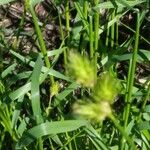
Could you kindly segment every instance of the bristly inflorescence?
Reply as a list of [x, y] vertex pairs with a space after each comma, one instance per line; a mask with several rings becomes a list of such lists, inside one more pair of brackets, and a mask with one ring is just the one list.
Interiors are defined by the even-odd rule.
[[92, 92], [92, 100], [89, 99], [89, 102], [88, 102], [81, 100], [75, 103], [73, 107], [74, 113], [82, 117], [89, 119], [89, 120], [100, 121], [104, 120], [107, 116], [111, 115], [112, 111], [111, 109], [111, 105], [114, 101], [116, 96], [120, 93], [121, 89], [121, 85], [118, 79], [115, 77], [109, 72], [104, 72], [98, 77], [96, 82], [95, 83], [94, 76], [94, 69], [92, 64], [88, 58], [84, 56], [82, 56], [78, 53], [71, 51], [69, 57], [69, 62], [68, 67], [70, 75], [75, 79], [77, 83], [86, 88], [90, 88]]

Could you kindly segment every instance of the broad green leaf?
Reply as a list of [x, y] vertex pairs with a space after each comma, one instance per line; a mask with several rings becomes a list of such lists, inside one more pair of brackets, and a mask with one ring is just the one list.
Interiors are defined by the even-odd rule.
[[15, 63], [11, 65], [6, 69], [2, 72], [1, 77], [4, 78], [9, 74], [12, 73], [13, 70], [15, 70], [15, 68], [17, 65], [17, 63]]
[[12, 129], [14, 129], [16, 125], [20, 114], [21, 108], [21, 103], [23, 102], [24, 96], [22, 96], [18, 99], [17, 104], [15, 107], [15, 110], [13, 111], [12, 122]]
[[23, 148], [25, 146], [29, 145], [31, 143], [35, 140], [44, 136], [52, 134], [55, 134], [67, 132], [75, 130], [83, 126], [86, 126], [88, 122], [84, 120], [70, 120], [66, 121], [62, 121], [48, 122], [41, 124], [30, 129], [26, 132], [23, 134], [21, 138], [17, 144], [17, 148]]
[[[29, 92], [31, 89], [31, 82], [30, 82], [26, 84], [14, 91], [9, 94], [9, 97], [12, 99], [10, 100], [15, 100]], [[79, 86], [75, 83], [73, 83], [67, 87], [64, 91], [57, 95], [59, 96], [56, 97], [56, 101], [54, 105], [55, 106], [56, 106], [69, 94]], [[48, 74], [51, 70], [49, 70], [43, 74], [41, 74], [40, 80], [40, 84], [45, 80]]]
[[[9, 97], [13, 100], [15, 100], [24, 95], [31, 90], [31, 82], [30, 82], [26, 84], [14, 91], [9, 94]], [[48, 70], [47, 72], [46, 72], [43, 74], [41, 74], [40, 79], [40, 84], [45, 80], [49, 72]]]
[[28, 83], [14, 91], [9, 94], [9, 96], [11, 100], [15, 100], [24, 95], [29, 91], [30, 91], [31, 87], [31, 83], [30, 82]]
[[33, 72], [31, 78], [31, 100], [32, 108], [34, 116], [37, 120], [37, 118], [41, 119], [38, 117], [41, 117], [41, 113], [40, 100], [40, 94], [39, 90], [40, 80], [41, 69], [43, 64], [41, 57], [39, 56], [35, 64]]

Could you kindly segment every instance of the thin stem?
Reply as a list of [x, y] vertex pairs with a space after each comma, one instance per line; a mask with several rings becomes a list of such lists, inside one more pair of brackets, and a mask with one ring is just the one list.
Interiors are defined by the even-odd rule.
[[[64, 41], [65, 40], [64, 35], [64, 34], [62, 26], [62, 22], [60, 14], [58, 12], [59, 22], [60, 28], [61, 40]], [[66, 67], [67, 63], [67, 53], [65, 48], [63, 53], [64, 57], [64, 64]]]
[[119, 124], [117, 119], [112, 115], [109, 116], [109, 117], [116, 127], [120, 132], [122, 135], [126, 140], [130, 146], [131, 146], [132, 150], [136, 150], [136, 148], [133, 141], [132, 142], [132, 138], [131, 140], [128, 135], [126, 133], [123, 127]]
[[97, 51], [94, 55], [94, 67], [95, 79], [95, 84], [97, 80], [97, 60], [98, 54]]
[[86, 0], [84, 0], [83, 7], [84, 18], [87, 20], [88, 12], [88, 1]]
[[[94, 42], [95, 40], [94, 45], [94, 51], [97, 51], [98, 49], [99, 33], [99, 13], [97, 12], [95, 12], [94, 17]], [[99, 0], [94, 0], [94, 6], [98, 5]]]
[[[126, 87], [125, 100], [126, 105], [127, 103], [128, 92], [129, 90], [130, 78], [129, 78], [131, 73], [132, 63], [132, 59], [131, 61], [130, 59], [129, 64], [128, 74]], [[123, 115], [123, 119], [125, 120], [125, 116], [126, 110], [125, 108]]]
[[116, 46], [118, 46], [119, 33], [118, 22], [116, 22]]
[[90, 59], [92, 60], [94, 54], [93, 43], [93, 25], [92, 16], [90, 16], [89, 19], [89, 33], [90, 47]]
[[129, 86], [127, 98], [127, 105], [125, 109], [126, 109], [126, 113], [124, 123], [124, 127], [126, 127], [128, 123], [128, 121], [130, 110], [131, 105], [132, 93], [133, 86], [135, 75], [135, 71], [137, 59], [138, 46], [139, 42], [139, 30], [140, 26], [139, 13], [137, 13], [137, 18], [136, 27], [135, 42], [134, 49], [132, 57], [132, 59], [131, 72], [129, 78], [128, 76], [129, 80]]
[[81, 130], [72, 137], [68, 139], [68, 141], [58, 150], [63, 150], [70, 142], [78, 136], [79, 136], [80, 133], [81, 135], [82, 130]]
[[106, 39], [105, 44], [108, 48], [109, 40], [110, 28], [107, 28]]
[[[111, 48], [115, 47], [114, 46], [114, 41], [115, 29], [115, 25], [114, 23], [111, 27]], [[112, 21], [115, 17], [115, 8], [112, 13], [112, 19], [111, 17]]]
[[[94, 17], [94, 66], [95, 70], [94, 68], [95, 72], [95, 83], [97, 79], [97, 54], [98, 48], [99, 34], [99, 20], [100, 22], [99, 17], [99, 13], [97, 12], [95, 12]], [[94, 0], [94, 6], [98, 5], [99, 1], [100, 0]]]
[[[32, 6], [29, 6], [30, 11], [33, 18], [33, 22], [34, 22], [35, 29], [38, 39], [41, 50], [42, 53], [44, 58], [45, 62], [47, 68], [50, 68], [51, 65], [50, 64], [49, 58], [48, 57], [46, 48], [45, 43], [43, 39], [42, 33], [38, 24], [38, 20], [36, 16], [35, 12]], [[50, 76], [50, 80], [53, 86], [54, 83], [54, 79], [53, 76]]]
[[[106, 39], [105, 43], [106, 47], [108, 47], [109, 41], [110, 28], [109, 28], [107, 24], [107, 28]], [[108, 18], [108, 21], [111, 20], [111, 14]], [[110, 11], [109, 10], [109, 12], [110, 12]]]
[[75, 139], [74, 137], [73, 143], [74, 141], [75, 150], [78, 150], [77, 144]]
[[[128, 72], [128, 76], [126, 88], [126, 92], [125, 99], [126, 105], [123, 116], [124, 122], [124, 130], [125, 130], [128, 124], [128, 122], [130, 111], [131, 104], [132, 94], [133, 85], [135, 76], [135, 71], [137, 59], [138, 44], [139, 42], [139, 32], [140, 24], [139, 17], [139, 13], [137, 13], [136, 31], [135, 36], [135, 42], [134, 49], [133, 53], [132, 58], [130, 61], [129, 70]], [[124, 138], [122, 137], [120, 145], [121, 145], [121, 150], [125, 149], [124, 148], [124, 145], [123, 140], [124, 142]]]
[[69, 0], [66, 0], [65, 12], [66, 20], [66, 27], [68, 39], [70, 38], [70, 20], [69, 7]]
[[43, 150], [43, 143], [42, 138], [39, 138], [38, 141], [39, 150]]
[[113, 130], [109, 141], [109, 144], [110, 146], [114, 138], [115, 132], [114, 126], [113, 129], [111, 130]]
[[68, 141], [69, 149], [69, 150], [73, 150], [72, 147], [72, 146], [69, 134], [66, 132], [66, 135], [69, 142]]
[[[132, 64], [132, 60], [130, 60], [129, 65], [128, 75], [126, 87], [125, 100], [126, 105], [127, 103], [127, 99], [129, 88], [130, 80], [129, 76], [130, 78]], [[120, 150], [123, 150], [125, 145], [124, 144], [124, 137], [122, 137], [120, 141]], [[126, 114], [126, 109], [124, 109], [123, 116], [123, 120], [125, 120]], [[124, 128], [126, 128], [125, 126]]]

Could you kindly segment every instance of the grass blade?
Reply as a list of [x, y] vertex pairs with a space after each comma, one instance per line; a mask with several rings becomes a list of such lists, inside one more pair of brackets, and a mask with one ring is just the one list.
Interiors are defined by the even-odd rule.
[[36, 126], [24, 133], [18, 144], [17, 143], [17, 148], [23, 148], [23, 147], [28, 145], [36, 139], [40, 138], [40, 137], [52, 134], [55, 134], [67, 132], [75, 130], [83, 126], [87, 125], [87, 121], [83, 120], [69, 120], [71, 121], [67, 120], [69, 121], [64, 121], [48, 122], [44, 123], [40, 125]]

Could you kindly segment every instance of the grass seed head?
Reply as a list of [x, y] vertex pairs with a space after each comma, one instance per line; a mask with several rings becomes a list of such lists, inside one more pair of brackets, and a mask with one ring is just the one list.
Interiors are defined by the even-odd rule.
[[93, 66], [90, 62], [88, 58], [85, 55], [84, 57], [77, 53], [72, 51], [73, 52], [70, 52], [69, 56], [68, 60], [69, 58], [68, 68], [69, 72], [74, 79], [75, 79], [77, 83], [83, 85], [81, 86], [92, 88], [94, 85], [94, 70]]
[[103, 73], [100, 77], [101, 78], [98, 78], [97, 82], [94, 88], [94, 94], [93, 94], [96, 101], [107, 101], [111, 103], [113, 102], [116, 96], [120, 93], [121, 87], [119, 80], [112, 76], [109, 72], [107, 72]]
[[56, 82], [51, 86], [50, 90], [51, 94], [51, 96], [58, 95], [58, 94], [60, 87], [58, 82]]
[[100, 122], [104, 120], [105, 118], [111, 114], [111, 109], [110, 104], [106, 101], [102, 101], [98, 103], [76, 103], [73, 108], [75, 114], [79, 115], [79, 116], [83, 117], [92, 121]]

